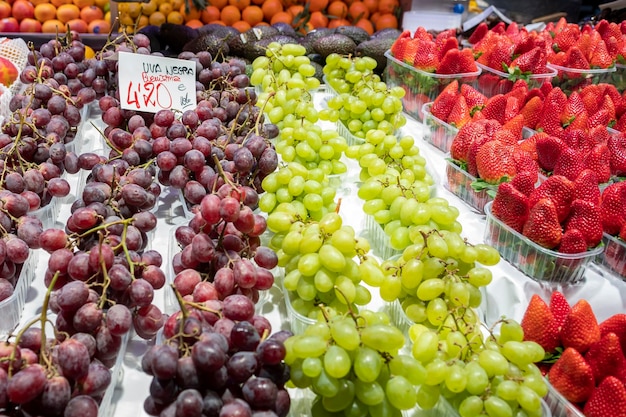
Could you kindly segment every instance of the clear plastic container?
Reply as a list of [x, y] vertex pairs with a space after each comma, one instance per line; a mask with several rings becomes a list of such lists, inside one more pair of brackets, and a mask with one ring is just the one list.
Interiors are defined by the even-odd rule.
[[593, 262], [603, 267], [607, 270], [618, 275], [621, 279], [626, 280], [626, 243], [618, 237], [604, 233], [603, 238], [604, 249]]
[[525, 79], [529, 89], [540, 87], [544, 82], [553, 82], [553, 78], [557, 76], [557, 71], [552, 68], [548, 68], [549, 72], [541, 74], [533, 74], [525, 76], [514, 76], [479, 63], [476, 64], [482, 71], [477, 83], [477, 90], [489, 98], [498, 94], [505, 94], [510, 92], [515, 82], [519, 79]]
[[626, 65], [620, 64], [615, 64], [615, 72], [610, 74], [610, 83], [614, 85], [621, 94], [626, 90]]
[[291, 331], [296, 335], [301, 334], [305, 331], [307, 327], [316, 323], [316, 320], [305, 316], [301, 314], [296, 310], [292, 304], [292, 300], [293, 294], [285, 289], [284, 285], [281, 285], [284, 299], [286, 307], [288, 323]]
[[380, 258], [384, 260], [401, 254], [403, 252], [393, 249], [391, 246], [389, 237], [385, 232], [382, 226], [376, 221], [374, 217], [370, 215], [366, 215], [365, 226], [369, 239], [371, 248]]
[[447, 181], [443, 184], [448, 190], [463, 200], [467, 204], [481, 213], [483, 213], [485, 204], [492, 200], [493, 198], [486, 189], [477, 191], [471, 186], [476, 180], [476, 178], [450, 160], [451, 159], [447, 159], [446, 173]]
[[498, 250], [502, 258], [531, 278], [537, 281], [545, 281], [563, 284], [576, 284], [582, 280], [587, 263], [594, 260], [605, 248], [601, 245], [583, 253], [573, 254], [564, 254], [543, 247], [509, 227], [490, 213], [491, 203], [487, 203], [484, 208], [486, 216], [486, 225], [484, 235], [484, 241]]
[[115, 413], [115, 405], [113, 402], [113, 397], [118, 386], [122, 386], [124, 375], [124, 358], [131, 332], [127, 332], [124, 336], [114, 365], [111, 369], [111, 382], [105, 392], [99, 405], [98, 413], [98, 417], [112, 417]]
[[544, 399], [553, 417], [585, 417], [581, 410], [580, 410], [574, 405], [566, 399], [551, 385], [547, 379], [544, 379], [548, 387], [548, 393]]
[[5, 300], [0, 301], [0, 336], [5, 336], [11, 334], [15, 328], [19, 323], [21, 319], [28, 291], [36, 276], [35, 274], [38, 261], [38, 252], [30, 249], [29, 257], [22, 266], [20, 271], [20, 275], [15, 286], [13, 294]]
[[551, 80], [554, 87], [559, 87], [567, 94], [581, 89], [588, 85], [608, 82], [613, 74], [617, 71], [615, 66], [605, 69], [577, 69], [565, 67], [549, 63], [548, 66], [556, 71], [555, 77]]
[[365, 139], [356, 136], [344, 125], [342, 121], [337, 121], [336, 125], [337, 127], [337, 131], [339, 135], [345, 138], [348, 145], [349, 146], [355, 145], [359, 145], [365, 143]]
[[430, 102], [423, 105], [422, 110], [423, 118], [423, 122], [426, 127], [426, 130], [424, 134], [424, 140], [443, 152], [449, 152], [453, 139], [458, 133], [459, 129], [449, 124], [434, 116], [430, 111], [433, 103]]
[[59, 214], [60, 204], [57, 197], [52, 197], [48, 204], [35, 210], [28, 212], [28, 215], [38, 218], [42, 221], [43, 229], [54, 228], [58, 214]]
[[422, 71], [394, 58], [388, 50], [385, 54], [387, 58], [387, 66], [385, 72], [385, 80], [389, 88], [397, 86], [404, 88], [406, 93], [402, 100], [405, 112], [412, 117], [420, 121], [423, 119], [422, 108], [425, 103], [432, 102], [448, 84], [456, 80], [460, 83], [469, 84], [476, 88], [482, 70], [479, 68], [474, 72], [455, 74], [439, 74]]
[[[428, 415], [430, 417], [460, 417], [460, 415], [456, 409], [443, 397], [440, 397], [440, 399], [433, 409], [432, 409]], [[562, 415], [553, 414], [550, 407], [546, 401], [542, 399], [541, 401], [542, 417], [547, 417], [560, 416]], [[561, 416], [565, 417], [567, 415], [564, 414]], [[567, 414], [568, 417], [573, 415]]]

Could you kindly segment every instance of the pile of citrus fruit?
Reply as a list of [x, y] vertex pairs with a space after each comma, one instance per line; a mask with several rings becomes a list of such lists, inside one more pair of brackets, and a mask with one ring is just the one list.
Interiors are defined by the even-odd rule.
[[26, 32], [63, 33], [68, 29], [83, 33], [109, 33], [110, 26], [109, 0], [0, 0], [0, 32]]

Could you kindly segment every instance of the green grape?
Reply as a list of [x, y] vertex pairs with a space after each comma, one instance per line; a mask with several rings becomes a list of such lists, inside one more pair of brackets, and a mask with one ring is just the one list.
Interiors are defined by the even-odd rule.
[[338, 394], [340, 388], [340, 384], [338, 380], [330, 376], [322, 369], [318, 377], [314, 378], [311, 385], [312, 388], [316, 393], [325, 397], [332, 397]]
[[356, 397], [363, 403], [369, 406], [377, 405], [382, 402], [385, 398], [385, 392], [383, 388], [375, 381], [371, 382], [365, 382], [357, 379], [354, 380], [355, 390]]
[[271, 231], [275, 233], [287, 232], [291, 226], [295, 219], [293, 215], [289, 213], [283, 212], [277, 212], [276, 210], [267, 217], [267, 228]]
[[460, 255], [460, 259], [464, 262], [469, 264], [473, 264], [477, 259], [478, 255], [478, 251], [476, 250], [474, 246], [471, 246], [467, 245], [464, 250]]
[[499, 352], [492, 350], [487, 349], [480, 352], [478, 360], [480, 364], [490, 377], [500, 375], [504, 375], [508, 370], [508, 362], [506, 358]]
[[322, 397], [322, 404], [325, 409], [331, 412], [339, 412], [347, 408], [351, 405], [355, 398], [355, 390], [354, 383], [349, 380], [343, 379], [339, 381], [340, 385], [339, 392], [335, 396], [331, 397]]
[[440, 396], [440, 391], [438, 385], [428, 385], [424, 384], [419, 387], [417, 391], [417, 405], [421, 408], [425, 410], [433, 409], [439, 400]]
[[277, 201], [275, 193], [265, 192], [260, 196], [258, 205], [260, 210], [266, 213], [271, 213], [277, 205]]
[[[534, 363], [542, 361], [545, 357], [545, 351], [543, 347], [537, 343], [533, 341], [524, 341], [525, 348], [529, 350], [529, 354], [531, 357], [531, 362]], [[529, 364], [528, 366], [534, 366]]]
[[533, 374], [526, 374], [523, 379], [522, 385], [531, 389], [538, 394], [542, 398], [546, 396], [548, 392], [548, 388], [546, 383], [541, 374], [537, 375]]
[[361, 340], [364, 345], [381, 352], [394, 352], [402, 348], [405, 342], [404, 336], [400, 330], [393, 326], [382, 324], [374, 324], [361, 330]]
[[356, 297], [356, 288], [353, 282], [348, 278], [344, 276], [338, 276], [335, 282], [335, 286], [334, 287], [336, 300], [344, 304], [349, 305], [353, 303]]
[[469, 307], [471, 294], [464, 282], [455, 282], [450, 285], [450, 289], [447, 293], [449, 299], [453, 305]]
[[315, 378], [319, 376], [323, 368], [321, 359], [317, 357], [309, 357], [303, 359], [302, 364], [302, 371], [307, 377], [311, 378]]
[[435, 331], [426, 330], [414, 338], [414, 342], [412, 348], [412, 353], [413, 357], [423, 364], [428, 364], [435, 358], [438, 350], [439, 337]]
[[426, 240], [426, 245], [431, 256], [439, 258], [444, 259], [448, 257], [448, 248], [446, 242], [438, 233], [434, 232], [429, 234]]
[[529, 349], [527, 345], [523, 342], [509, 340], [504, 343], [500, 349], [503, 356], [508, 360], [514, 364], [521, 367], [529, 364], [533, 363], [533, 350]]
[[480, 287], [487, 286], [492, 280], [492, 273], [490, 269], [479, 266], [476, 266], [468, 271], [467, 275], [468, 279], [468, 282], [472, 285], [476, 287]]
[[[431, 279], [437, 278], [445, 271], [445, 265], [439, 258], [429, 257], [423, 260], [423, 269], [424, 267], [423, 274], [424, 278]], [[442, 292], [446, 284], [441, 284]], [[439, 285], [432, 283], [428, 285]]]
[[320, 247], [319, 252], [319, 258], [322, 265], [329, 270], [333, 272], [341, 272], [346, 266], [346, 260], [344, 254], [340, 250], [333, 246], [329, 244], [325, 244]]
[[434, 298], [428, 302], [426, 309], [426, 314], [429, 322], [434, 326], [438, 326], [442, 325], [444, 321], [448, 314], [448, 307], [445, 301], [441, 298]]
[[296, 253], [306, 254], [310, 254], [317, 253], [323, 245], [323, 239], [320, 233], [310, 232], [311, 233], [306, 233], [301, 237], [300, 242], [296, 247], [298, 249]]
[[425, 379], [426, 371], [423, 365], [412, 356], [404, 354], [399, 354], [392, 358], [388, 363], [390, 371], [393, 375], [399, 375], [406, 378], [414, 385], [421, 385]]
[[466, 349], [467, 345], [467, 340], [464, 334], [460, 331], [450, 331], [446, 336], [446, 350], [448, 357], [452, 358], [456, 358], [460, 355], [462, 350]]
[[364, 283], [373, 287], [380, 287], [384, 281], [385, 277], [383, 272], [380, 266], [374, 258], [368, 258], [359, 263], [359, 270]]
[[329, 271], [322, 267], [317, 272], [314, 277], [314, 284], [317, 291], [325, 293], [331, 291], [334, 287], [335, 284], [333, 276]]
[[335, 345], [330, 345], [323, 357], [323, 363], [325, 372], [331, 377], [338, 379], [345, 377], [349, 373], [352, 366], [352, 362], [349, 355], [342, 347]]
[[298, 264], [298, 269], [303, 276], [314, 276], [321, 267], [320, 257], [318, 253], [306, 253], [300, 257]]
[[355, 286], [356, 291], [354, 300], [354, 304], [363, 306], [368, 305], [371, 301], [371, 294], [369, 290], [365, 287], [359, 284]]
[[407, 261], [402, 267], [401, 274], [401, 280], [402, 286], [408, 289], [414, 289], [418, 287], [422, 280], [423, 274], [423, 263], [420, 259], [412, 258]]
[[504, 400], [496, 396], [489, 396], [484, 402], [484, 408], [487, 413], [488, 417], [513, 417], [513, 412], [509, 404]]
[[297, 357], [302, 358], [317, 357], [321, 357], [325, 353], [327, 348], [325, 340], [317, 336], [302, 335], [300, 336], [295, 336], [293, 343], [292, 350]]
[[353, 228], [343, 227], [342, 228], [333, 233], [330, 239], [330, 244], [337, 249], [343, 254], [349, 255], [356, 252], [355, 247], [355, 236]]
[[332, 337], [336, 344], [348, 351], [354, 350], [361, 344], [360, 335], [353, 320], [349, 318], [338, 321], [334, 321], [330, 323], [330, 328]]
[[457, 363], [455, 363], [449, 367], [448, 372], [445, 379], [445, 387], [450, 391], [454, 393], [460, 393], [464, 391], [466, 387], [467, 383], [467, 374], [464, 368]]
[[467, 397], [462, 400], [459, 406], [458, 410], [461, 417], [473, 417], [477, 416], [481, 414], [483, 410], [483, 400], [479, 396], [473, 395]]
[[523, 385], [519, 387], [519, 391], [516, 399], [519, 404], [522, 408], [528, 412], [535, 413], [539, 413], [541, 409], [541, 398], [535, 391], [530, 388]]
[[406, 199], [404, 204], [401, 205], [400, 210], [399, 217], [403, 225], [406, 226], [413, 224], [412, 220], [414, 212], [418, 207], [420, 203], [416, 200], [412, 199]]
[[388, 401], [396, 408], [402, 410], [407, 410], [412, 408], [416, 405], [417, 399], [416, 391], [413, 385], [409, 380], [402, 376], [396, 376], [389, 379], [385, 387], [385, 391]]
[[336, 213], [329, 213], [320, 220], [319, 225], [323, 233], [331, 234], [338, 230], [342, 225], [342, 220], [340, 216]]
[[303, 334], [307, 335], [316, 336], [321, 338], [327, 341], [331, 339], [330, 330], [326, 322], [319, 322], [317, 323], [313, 323], [306, 327]]
[[475, 395], [482, 395], [485, 391], [489, 385], [489, 377], [487, 373], [478, 361], [472, 361], [467, 364], [465, 368], [467, 375], [467, 382], [466, 389], [470, 394]]
[[299, 280], [296, 288], [296, 292], [299, 298], [306, 301], [313, 301], [317, 295], [317, 291], [314, 284], [313, 279], [305, 276]]
[[498, 338], [498, 343], [503, 344], [508, 341], [515, 341], [519, 342], [523, 341], [524, 337], [524, 332], [520, 324], [514, 320], [508, 319], [502, 321]]
[[390, 233], [389, 239], [390, 245], [394, 250], [402, 250], [411, 244], [410, 234], [408, 228], [404, 227], [398, 227]]
[[[434, 299], [440, 296], [444, 292], [445, 288], [445, 282], [441, 279], [435, 278], [431, 278], [425, 280], [420, 283], [417, 289], [417, 296], [420, 300], [429, 301]], [[427, 262], [424, 262], [425, 266], [427, 265]]]
[[393, 276], [387, 276], [381, 284], [380, 289], [380, 295], [383, 300], [387, 302], [392, 302], [400, 297], [402, 290], [402, 284], [400, 278], [392, 275]]
[[357, 378], [364, 382], [373, 382], [377, 380], [383, 366], [383, 360], [379, 353], [372, 349], [364, 346], [358, 348], [354, 361], [354, 371]]
[[414, 298], [410, 300], [410, 304], [405, 305], [403, 302], [403, 309], [407, 317], [411, 322], [416, 323], [421, 323], [427, 320], [426, 305], [421, 301]]
[[474, 246], [477, 251], [477, 261], [484, 265], [489, 266], [493, 266], [499, 263], [500, 259], [500, 255], [498, 251], [493, 247], [483, 243], [479, 243]]
[[516, 400], [519, 392], [520, 386], [517, 381], [509, 380], [504, 380], [499, 383], [496, 388], [495, 393], [498, 397], [506, 401], [512, 401]]

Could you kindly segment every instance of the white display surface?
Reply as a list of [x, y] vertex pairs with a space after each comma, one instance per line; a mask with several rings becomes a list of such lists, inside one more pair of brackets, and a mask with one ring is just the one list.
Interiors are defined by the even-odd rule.
[[[571, 304], [584, 297], [591, 305], [599, 322], [617, 313], [626, 312], [626, 282], [593, 266], [586, 269], [584, 278], [580, 284], [552, 286], [546, 283], [539, 283], [526, 276], [505, 261], [501, 261], [497, 266], [489, 268], [493, 271], [493, 281], [486, 289], [487, 296], [483, 303], [486, 324], [490, 324], [503, 315], [520, 321], [531, 296], [537, 292], [548, 302], [552, 290], [560, 290]], [[472, 243], [482, 243], [485, 226], [485, 216], [476, 212], [444, 187], [446, 180], [444, 154], [422, 140], [424, 125], [409, 118], [402, 132], [413, 136], [422, 154], [427, 160], [427, 169], [436, 180], [436, 196], [444, 198], [460, 210], [458, 221], [463, 225], [462, 235]], [[125, 354], [123, 379], [119, 383], [114, 395], [110, 415], [118, 417], [146, 416], [142, 404], [148, 394], [151, 377], [141, 371], [141, 357], [151, 343], [136, 337], [130, 340]], [[171, 228], [186, 223], [177, 190], [163, 186], [163, 192], [157, 203], [158, 227], [149, 246], [163, 254], [164, 264], [162, 268], [166, 273], [169, 266], [167, 249], [172, 235]], [[358, 168], [354, 161], [346, 161], [350, 170], [337, 195], [342, 198], [340, 213], [345, 224], [353, 226], [357, 232], [364, 236], [365, 215], [362, 210], [362, 201], [356, 196], [357, 186], [348, 180]], [[45, 293], [44, 274], [48, 257], [44, 251], [40, 250], [35, 282], [29, 290], [21, 324], [39, 313]], [[282, 328], [289, 329], [281, 290], [275, 285], [259, 311], [271, 321], [275, 331]], [[98, 129], [103, 130], [103, 125], [98, 114], [91, 116], [83, 130], [81, 152], [99, 149], [103, 146]], [[68, 176], [72, 191], [62, 204], [56, 227], [63, 228], [70, 211], [70, 204], [74, 201], [81, 176], [77, 174]], [[154, 303], [163, 310], [165, 292], [168, 288], [156, 291]], [[370, 309], [379, 309], [384, 305], [374, 288]], [[317, 93], [315, 102], [319, 105], [323, 95]]]

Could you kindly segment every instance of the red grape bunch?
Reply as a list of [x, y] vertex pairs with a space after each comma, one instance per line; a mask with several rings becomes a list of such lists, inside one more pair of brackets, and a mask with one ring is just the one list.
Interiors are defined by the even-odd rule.
[[254, 304], [248, 299], [240, 295], [232, 295], [224, 299], [222, 309], [212, 314], [213, 318], [221, 317], [217, 321], [207, 322], [206, 317], [195, 310], [190, 311], [184, 310], [170, 317], [163, 330], [164, 342], [151, 347], [142, 359], [142, 370], [153, 377], [150, 387], [150, 395], [144, 400], [144, 409], [148, 414], [166, 417], [183, 416], [229, 417], [248, 416], [286, 417], [290, 406], [290, 397], [284, 386], [290, 377], [289, 368], [284, 362], [286, 350], [283, 342], [290, 336], [291, 332], [281, 331], [270, 336], [271, 328], [266, 320], [254, 314]]

